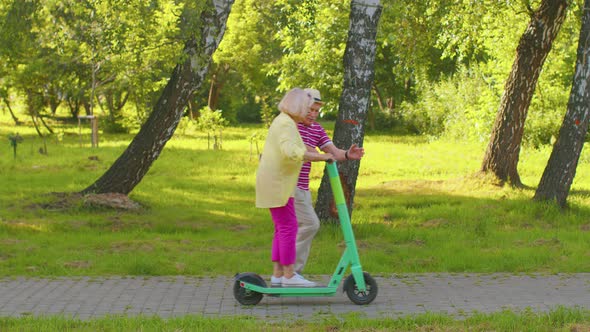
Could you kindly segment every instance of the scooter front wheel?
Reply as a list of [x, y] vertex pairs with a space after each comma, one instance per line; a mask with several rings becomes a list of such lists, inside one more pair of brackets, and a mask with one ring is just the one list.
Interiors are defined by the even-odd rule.
[[241, 273], [243, 274], [236, 275], [233, 290], [233, 294], [235, 298], [240, 304], [245, 305], [256, 305], [262, 300], [263, 294], [245, 288], [240, 285], [241, 281], [263, 287], [266, 287], [266, 283], [263, 278], [258, 275], [254, 273]]
[[369, 273], [363, 272], [366, 288], [365, 292], [359, 290], [352, 274], [347, 277], [344, 283], [343, 287], [347, 294], [347, 295], [352, 302], [358, 305], [366, 305], [372, 302], [376, 298], [378, 291], [378, 287], [376, 281], [371, 277]]

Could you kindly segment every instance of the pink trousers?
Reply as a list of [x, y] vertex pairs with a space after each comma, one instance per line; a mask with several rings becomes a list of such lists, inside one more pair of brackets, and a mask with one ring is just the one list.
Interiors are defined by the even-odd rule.
[[296, 238], [298, 229], [298, 225], [294, 205], [294, 199], [292, 196], [284, 207], [270, 208], [271, 217], [275, 225], [275, 230], [272, 245], [272, 252], [271, 257], [273, 262], [278, 262], [282, 265], [289, 265], [295, 263], [296, 255]]

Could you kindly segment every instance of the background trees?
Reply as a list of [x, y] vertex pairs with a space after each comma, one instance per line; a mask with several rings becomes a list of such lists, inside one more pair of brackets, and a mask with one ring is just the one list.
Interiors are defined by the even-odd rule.
[[502, 97], [482, 167], [482, 172], [491, 172], [503, 181], [508, 181], [513, 185], [520, 186], [522, 185], [517, 168], [524, 127], [530, 105], [542, 67], [565, 18], [567, 5], [567, 0], [543, 0], [538, 9], [530, 13], [531, 20], [519, 42], [515, 60], [505, 86], [505, 90]]
[[181, 17], [187, 28], [185, 45], [183, 51], [183, 62], [176, 65], [171, 76], [148, 119], [131, 143], [124, 152], [107, 171], [94, 183], [81, 192], [85, 193], [115, 193], [128, 194], [140, 182], [175, 131], [186, 108], [195, 91], [201, 86], [209, 68], [211, 56], [216, 49], [225, 31], [226, 21], [234, 0], [207, 0], [200, 7], [185, 6]]
[[[213, 109], [223, 109], [225, 117], [233, 122], [258, 122], [264, 119], [269, 120], [275, 111], [273, 102], [277, 96], [277, 75], [272, 73], [271, 66], [281, 58], [280, 44], [276, 36], [277, 25], [282, 16], [280, 7], [272, 0], [244, 0], [236, 2], [228, 19], [228, 30], [213, 57], [213, 64], [210, 75], [210, 84], [207, 92], [200, 95], [205, 96], [209, 107]], [[213, 104], [211, 99], [216, 99]]]
[[[144, 122], [162, 90], [182, 48], [181, 35], [184, 30], [178, 20], [184, 1], [160, 0], [147, 2], [106, 0], [64, 1], [47, 0], [25, 1], [3, 0], [0, 9], [2, 49], [0, 53], [2, 63], [0, 87], [12, 106], [26, 104], [27, 90], [41, 98], [41, 109], [34, 107], [44, 119], [58, 110], [67, 110], [70, 116], [98, 111], [102, 128], [113, 131], [123, 131], [139, 127]], [[537, 8], [541, 1], [419, 1], [407, 3], [385, 2], [377, 36], [375, 75], [367, 124], [369, 130], [401, 131], [435, 136], [462, 137], [487, 141], [519, 40], [529, 20], [529, 8]], [[276, 1], [238, 0], [228, 20], [228, 30], [214, 58], [207, 82], [195, 95], [190, 108], [195, 112], [207, 105], [223, 110], [225, 118], [234, 123], [262, 121], [275, 113], [275, 104], [282, 93], [291, 86], [312, 86], [320, 90], [327, 101], [322, 114], [325, 119], [335, 119], [342, 88], [342, 60], [348, 28], [349, 3], [334, 0]], [[562, 112], [556, 111], [567, 104], [581, 15], [568, 15], [537, 82], [537, 93], [533, 96], [523, 136], [523, 143], [537, 145], [549, 143], [557, 134]], [[578, 13], [582, 1], [571, 1], [570, 11]], [[94, 85], [95, 99], [90, 98]]]
[[[72, 1], [39, 0], [35, 1], [5, 1], [2, 6], [2, 29], [0, 34], [3, 44], [7, 46], [0, 54], [5, 65], [2, 80], [2, 87], [11, 98], [21, 97], [33, 116], [55, 116], [57, 108], [62, 105], [75, 119], [83, 109], [86, 114], [93, 114], [98, 104], [104, 115], [104, 128], [108, 130], [122, 130], [129, 125], [137, 126], [143, 122], [169, 72], [182, 48], [179, 37], [179, 28], [176, 22], [183, 3], [170, 1], [98, 1], [94, 0]], [[132, 107], [124, 108], [128, 100], [134, 100], [135, 112]]]

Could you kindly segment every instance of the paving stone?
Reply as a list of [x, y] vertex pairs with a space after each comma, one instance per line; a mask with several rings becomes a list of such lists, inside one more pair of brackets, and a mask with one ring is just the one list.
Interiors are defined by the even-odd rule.
[[[538, 274], [516, 275], [503, 273], [493, 274], [465, 274], [434, 273], [430, 274], [409, 274], [375, 277], [379, 287], [379, 294], [372, 304], [364, 306], [354, 305], [340, 289], [333, 297], [265, 297], [257, 306], [242, 306], [233, 299], [233, 276], [203, 277], [176, 276], [168, 277], [123, 277], [33, 278], [0, 279], [0, 316], [62, 315], [84, 319], [90, 319], [111, 314], [140, 315], [158, 315], [162, 317], [175, 317], [190, 314], [214, 317], [233, 315], [252, 316], [276, 321], [300, 319], [319, 319], [353, 313], [370, 318], [391, 318], [428, 312], [449, 314], [461, 317], [478, 312], [490, 313], [507, 309], [515, 311], [529, 310], [545, 312], [560, 306], [590, 308], [590, 273], [566, 274]], [[310, 276], [312, 280], [328, 283], [330, 276]]]

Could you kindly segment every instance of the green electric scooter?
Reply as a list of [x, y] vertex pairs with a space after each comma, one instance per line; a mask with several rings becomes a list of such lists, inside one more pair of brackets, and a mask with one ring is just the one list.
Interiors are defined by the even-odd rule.
[[345, 199], [336, 164], [335, 162], [328, 162], [327, 168], [330, 181], [346, 246], [339, 263], [327, 286], [313, 287], [268, 287], [264, 279], [258, 275], [251, 272], [236, 274], [233, 293], [236, 300], [243, 305], [255, 305], [259, 303], [264, 295], [279, 297], [333, 296], [337, 293], [337, 289], [349, 265], [352, 273], [344, 280], [343, 289], [352, 302], [359, 305], [365, 305], [370, 303], [377, 297], [378, 289], [376, 281], [366, 272], [362, 271], [358, 252]]

